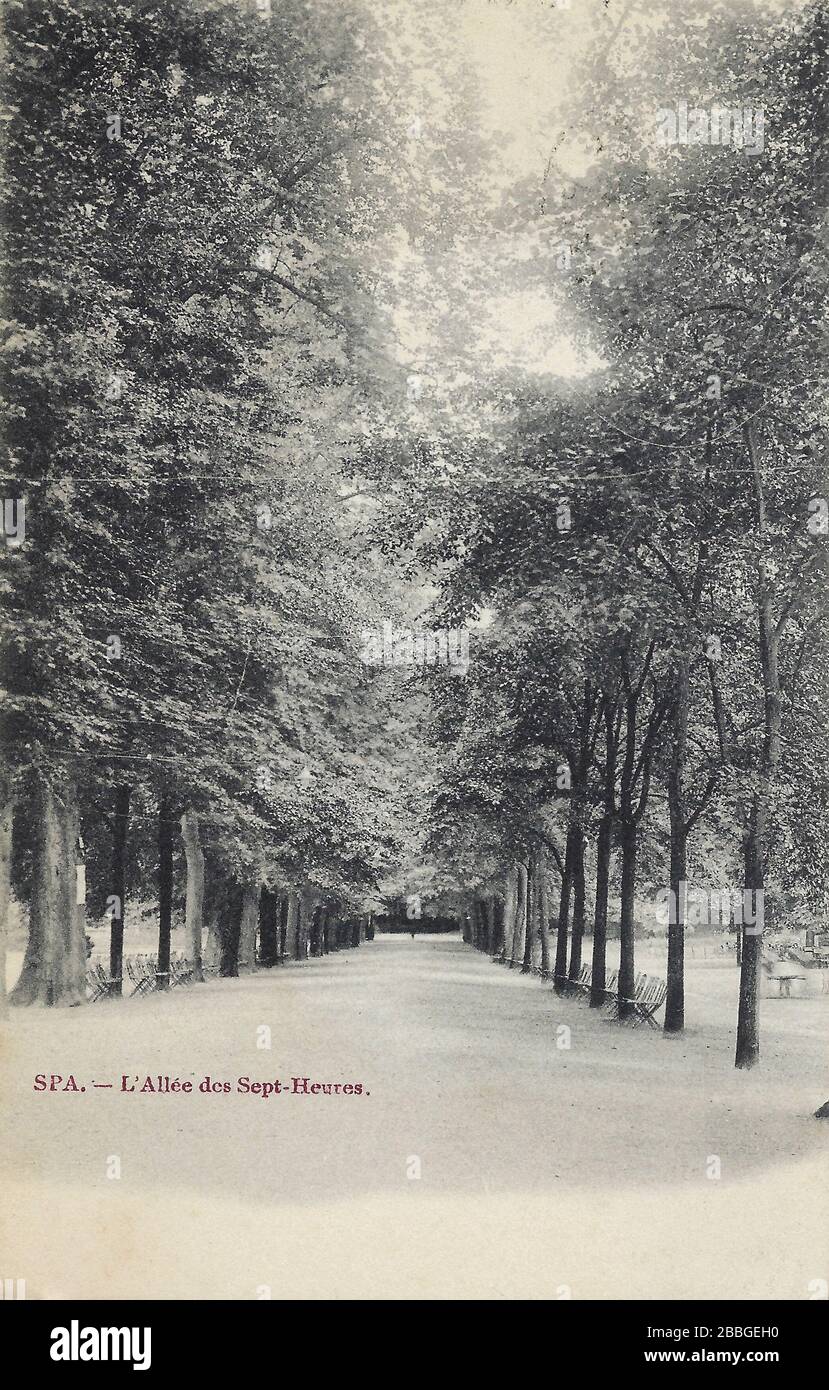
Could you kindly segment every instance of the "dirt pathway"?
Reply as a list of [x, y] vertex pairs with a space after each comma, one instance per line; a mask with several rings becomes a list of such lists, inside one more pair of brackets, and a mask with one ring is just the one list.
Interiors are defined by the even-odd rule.
[[[644, 1029], [624, 1030], [571, 1001], [557, 1001], [549, 987], [495, 965], [450, 937], [378, 938], [356, 951], [153, 998], [68, 1011], [15, 1011], [5, 1037], [6, 1092], [16, 1118], [3, 1161], [18, 1215], [4, 1235], [3, 1274], [26, 1278], [30, 1297], [274, 1297], [808, 1297], [812, 1282], [829, 1278], [823, 1128], [808, 1115], [820, 1085], [822, 1033], [786, 1034], [770, 1039], [763, 1071], [744, 1075], [731, 1069], [731, 1037], [725, 1025], [670, 1042]], [[35, 1091], [35, 1074], [73, 1075], [84, 1091]], [[140, 1090], [161, 1075], [193, 1091]], [[281, 1089], [266, 1096], [245, 1086], [279, 1081]]]

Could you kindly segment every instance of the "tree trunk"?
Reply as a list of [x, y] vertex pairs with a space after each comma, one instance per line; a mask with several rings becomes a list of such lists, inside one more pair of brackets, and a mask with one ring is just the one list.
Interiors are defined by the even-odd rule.
[[758, 796], [753, 799], [750, 825], [744, 844], [745, 881], [749, 892], [753, 893], [755, 907], [754, 922], [746, 921], [746, 900], [744, 894], [742, 915], [737, 927], [741, 944], [739, 993], [735, 1067], [749, 1069], [758, 1064], [760, 1057], [759, 1024], [759, 1008], [762, 954], [762, 926], [758, 932], [758, 923], [762, 923], [762, 896], [764, 881], [764, 809]]
[[535, 879], [536, 863], [534, 854], [529, 854], [526, 883], [526, 923], [524, 935], [522, 966], [522, 973], [531, 973], [533, 961], [533, 949], [535, 926], [536, 894], [536, 883]]
[[686, 907], [687, 841], [684, 817], [674, 818], [672, 813], [670, 855], [670, 879], [667, 962], [667, 991], [665, 1009], [664, 1032], [676, 1033], [684, 1031], [684, 958]]
[[499, 958], [503, 953], [505, 934], [505, 921], [504, 900], [495, 894], [491, 900], [492, 935], [490, 945], [490, 953], [493, 958]]
[[527, 872], [525, 864], [518, 862], [517, 867], [517, 884], [515, 912], [510, 950], [510, 968], [514, 967], [523, 952], [523, 943], [526, 926]]
[[664, 1031], [669, 1034], [684, 1030], [684, 956], [686, 905], [687, 839], [687, 808], [684, 782], [687, 747], [688, 716], [690, 699], [690, 676], [688, 656], [684, 649], [678, 654], [674, 695], [672, 755], [668, 778], [668, 796], [670, 827], [670, 867], [667, 969], [667, 993], [665, 1007]]
[[170, 984], [170, 969], [173, 885], [173, 839], [170, 802], [163, 796], [159, 801], [158, 821], [159, 887], [159, 927], [158, 942], [157, 987], [163, 990], [168, 989]]
[[768, 544], [765, 496], [756, 422], [745, 425], [744, 433], [753, 472], [758, 522], [758, 542], [755, 587], [759, 651], [764, 697], [764, 735], [758, 783], [752, 797], [744, 854], [747, 893], [751, 894], [754, 905], [754, 922], [745, 923], [745, 896], [741, 932], [742, 948], [735, 1067], [747, 1069], [757, 1065], [760, 1057], [759, 1034], [759, 991], [762, 947], [763, 900], [769, 807], [782, 749], [782, 709], [778, 659], [780, 639], [786, 622], [786, 616], [776, 619], [772, 608], [771, 589], [767, 563]]
[[284, 964], [286, 957], [289, 908], [289, 894], [282, 894], [279, 900], [278, 923], [278, 960], [280, 964]]
[[260, 963], [263, 968], [271, 968], [276, 964], [278, 952], [277, 926], [278, 896], [274, 891], [263, 885], [260, 892], [259, 903], [259, 951]]
[[219, 914], [219, 886], [215, 870], [208, 864], [206, 872], [206, 881], [204, 915], [204, 941], [202, 954], [203, 966], [213, 973], [218, 973], [221, 959], [222, 947]]
[[542, 859], [540, 857], [538, 869], [538, 928], [540, 947], [540, 966], [542, 979], [549, 979], [550, 967], [549, 931], [548, 924], [548, 907], [549, 899], [547, 873]]
[[573, 914], [568, 977], [571, 986], [575, 986], [580, 974], [582, 963], [582, 951], [585, 921], [585, 840], [581, 824], [577, 821], [574, 840], [573, 875]]
[[313, 921], [314, 907], [313, 896], [305, 890], [299, 894], [299, 911], [297, 932], [298, 946], [298, 958], [305, 961], [311, 953], [311, 929]]
[[4, 776], [0, 781], [0, 1017], [5, 1017], [7, 1010], [7, 947], [9, 924], [9, 914], [11, 895], [11, 864], [13, 815], [14, 803], [12, 798], [11, 781]]
[[239, 973], [239, 953], [243, 905], [243, 889], [235, 880], [228, 876], [221, 884], [218, 909], [216, 918], [220, 948], [219, 955], [219, 973], [222, 978], [237, 977]]
[[600, 822], [597, 841], [595, 899], [590, 1001], [590, 1008], [600, 1008], [605, 1003], [608, 900], [616, 806], [616, 771], [619, 739], [617, 719], [619, 712], [619, 692], [613, 693], [609, 690], [603, 695], [603, 715], [605, 727], [605, 754], [603, 774], [603, 814]]
[[490, 895], [483, 900], [482, 906], [484, 925], [484, 942], [483, 949], [490, 955], [494, 938], [495, 920], [494, 898]]
[[126, 870], [126, 861], [131, 789], [128, 785], [120, 785], [115, 789], [110, 894], [114, 901], [114, 907], [111, 919], [109, 965], [111, 995], [122, 994], [124, 924], [125, 920]]
[[477, 947], [482, 952], [488, 950], [488, 928], [485, 899], [477, 898], [476, 901], [477, 923]]
[[571, 814], [567, 833], [564, 868], [562, 879], [559, 906], [557, 938], [554, 972], [554, 986], [557, 993], [565, 992], [567, 988], [567, 958], [570, 900], [576, 852], [575, 842], [577, 831], [576, 823]]
[[613, 829], [613, 815], [606, 812], [601, 821], [597, 839], [595, 900], [590, 1002], [590, 1008], [601, 1007], [605, 1001], [606, 969], [606, 948], [609, 886]]
[[625, 755], [620, 788], [620, 813], [622, 852], [621, 910], [620, 935], [620, 963], [618, 987], [618, 1018], [625, 1021], [635, 1014], [635, 900], [639, 822], [645, 812], [649, 794], [652, 763], [666, 707], [654, 699], [637, 758], [637, 737], [636, 730], [640, 698], [655, 646], [652, 639], [635, 687], [627, 678]]
[[78, 851], [79, 837], [79, 818], [75, 786], [68, 780], [57, 790], [38, 778], [34, 799], [35, 825], [28, 943], [21, 974], [9, 1001], [16, 1005], [40, 1004], [74, 1006], [85, 1001], [86, 955], [83, 870]]
[[620, 964], [618, 984], [619, 1005], [618, 1016], [622, 1021], [633, 1015], [633, 999], [635, 979], [635, 897], [638, 830], [637, 823], [632, 817], [622, 819], [622, 858], [620, 930]]
[[517, 866], [513, 863], [506, 873], [504, 889], [504, 906], [503, 945], [500, 957], [502, 963], [506, 962], [511, 951], [514, 932], [515, 916], [517, 909]]
[[299, 916], [300, 912], [300, 903], [299, 894], [291, 890], [288, 895], [288, 907], [286, 927], [286, 954], [287, 958], [297, 961], [301, 959], [301, 946]]
[[200, 841], [198, 817], [195, 811], [186, 809], [181, 818], [181, 833], [185, 851], [186, 879], [185, 955], [192, 967], [192, 977], [195, 982], [203, 982], [202, 942], [205, 884], [205, 860]]
[[243, 889], [238, 959], [239, 972], [250, 973], [256, 969], [256, 939], [258, 922], [259, 894], [255, 886], [247, 884]]

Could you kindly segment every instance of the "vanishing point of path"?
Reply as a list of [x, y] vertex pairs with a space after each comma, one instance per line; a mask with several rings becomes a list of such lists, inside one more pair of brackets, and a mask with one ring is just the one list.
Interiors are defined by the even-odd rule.
[[[15, 1225], [3, 1240], [5, 1274], [26, 1278], [30, 1297], [154, 1297], [158, 1286], [174, 1298], [576, 1298], [597, 1297], [806, 1298], [811, 1281], [827, 1278], [827, 1200], [820, 1153], [821, 1127], [808, 1116], [815, 1080], [782, 1034], [758, 1073], [733, 1072], [729, 1031], [715, 1027], [672, 1041], [646, 1029], [624, 1030], [572, 1000], [557, 1000], [550, 986], [495, 965], [452, 936], [379, 937], [355, 951], [158, 996], [61, 1012], [14, 1011], [3, 1037], [17, 1131], [7, 1138], [4, 1182]], [[190, 1081], [193, 1093], [121, 1093], [121, 1075]], [[73, 1074], [84, 1093], [34, 1091], [37, 1073]], [[293, 1077], [324, 1086], [360, 1085], [363, 1093], [293, 1093]], [[289, 1086], [269, 1097], [236, 1089], [240, 1078]], [[711, 1177], [711, 1156], [720, 1158], [721, 1177]], [[206, 1080], [231, 1090], [197, 1091]]]

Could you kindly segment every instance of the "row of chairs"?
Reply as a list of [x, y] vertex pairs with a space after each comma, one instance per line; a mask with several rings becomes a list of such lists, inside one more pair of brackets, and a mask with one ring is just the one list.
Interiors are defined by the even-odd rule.
[[118, 981], [110, 977], [108, 971], [100, 961], [89, 966], [86, 973], [86, 984], [89, 1002], [96, 1002], [107, 997], [112, 993], [113, 987]]
[[[667, 994], [667, 984], [660, 978], [641, 973], [636, 976], [632, 996], [628, 998], [619, 995], [619, 972], [615, 970], [606, 975], [603, 991], [604, 1006], [618, 1017], [622, 1003], [630, 1004], [630, 1015], [634, 1024], [644, 1021], [654, 1028], [659, 1028], [654, 1016], [664, 1004]], [[588, 995], [592, 988], [592, 967], [584, 964], [574, 988]]]
[[[157, 988], [162, 977], [158, 970], [158, 959], [156, 955], [140, 954], [123, 959], [126, 975], [132, 987], [131, 997], [150, 993]], [[95, 962], [87, 968], [86, 981], [89, 1002], [96, 1002], [112, 996], [121, 980], [110, 976], [103, 962]], [[170, 959], [169, 984], [172, 989], [193, 982], [193, 964], [179, 954]], [[206, 968], [204, 973], [209, 974], [210, 970]]]
[[128, 976], [133, 986], [132, 997], [148, 993], [155, 989], [157, 984], [157, 957], [142, 954], [127, 958], [125, 963]]
[[[614, 970], [606, 974], [603, 990], [603, 1007], [618, 1017], [620, 1002], [628, 1002], [631, 1006], [631, 1016], [634, 1023], [644, 1021], [654, 1028], [659, 1028], [654, 1016], [663, 1005], [667, 994], [667, 984], [659, 978], [642, 973], [636, 975], [633, 996], [630, 1000], [620, 1001], [618, 990], [619, 971]], [[582, 964], [577, 980], [569, 982], [569, 989], [575, 993], [590, 994], [592, 987], [592, 967], [588, 964]], [[532, 966], [530, 972], [547, 979], [553, 978], [550, 972], [542, 972], [538, 966]], [[512, 966], [522, 966], [522, 961], [503, 956], [503, 962]]]
[[[158, 959], [156, 955], [139, 955], [127, 959], [127, 971], [135, 986], [132, 996], [151, 992], [159, 986], [165, 972], [158, 972]], [[194, 970], [193, 963], [180, 954], [170, 956], [169, 983], [170, 988], [181, 987], [194, 981]], [[210, 968], [203, 968], [203, 973], [207, 974], [211, 973]]]

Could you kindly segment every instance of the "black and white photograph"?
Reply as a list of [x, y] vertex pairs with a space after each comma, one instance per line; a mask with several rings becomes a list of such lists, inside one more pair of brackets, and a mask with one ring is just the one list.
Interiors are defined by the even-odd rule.
[[10, 1325], [26, 1304], [44, 1305], [50, 1331], [38, 1352], [47, 1375], [76, 1360], [164, 1370], [149, 1305], [249, 1303], [239, 1327], [277, 1325], [273, 1302], [549, 1302], [550, 1331], [596, 1368], [622, 1365], [595, 1335], [625, 1305], [632, 1370], [680, 1362], [786, 1366], [785, 1305], [796, 1305], [797, 1344], [819, 1352], [819, 1304], [829, 1299], [829, 416], [829, 3], [825, 0], [4, 0], [0, 17], [0, 399], [2, 403], [0, 594], [0, 1286]]

